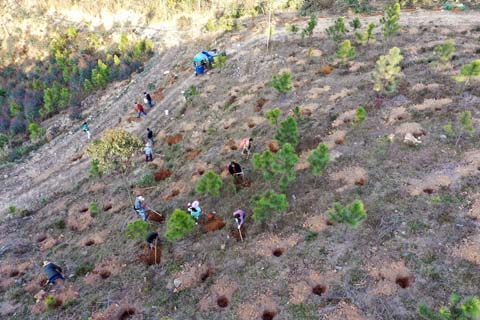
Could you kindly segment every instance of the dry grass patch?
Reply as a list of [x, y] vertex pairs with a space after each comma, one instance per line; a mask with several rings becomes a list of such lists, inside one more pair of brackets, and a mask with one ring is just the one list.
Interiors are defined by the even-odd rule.
[[402, 121], [410, 119], [410, 115], [406, 108], [404, 107], [396, 107], [398, 108], [393, 108], [390, 112], [387, 122], [389, 124], [393, 124], [399, 121]]
[[480, 235], [474, 235], [474, 236], [462, 240], [461, 244], [457, 245], [453, 250], [452, 255], [457, 258], [465, 260], [480, 266]]
[[414, 122], [410, 123], [404, 123], [397, 127], [395, 131], [396, 134], [401, 136], [403, 137], [407, 134], [409, 133], [415, 137], [415, 138], [419, 138], [427, 133], [422, 127], [419, 123], [415, 123]]
[[332, 123], [332, 127], [338, 127], [344, 124], [351, 124], [354, 119], [356, 111], [356, 109], [342, 113], [339, 117], [338, 115], [337, 119]]
[[312, 100], [317, 99], [317, 98], [325, 93], [329, 92], [331, 89], [331, 87], [327, 85], [326, 85], [322, 87], [315, 87], [309, 90], [307, 94], [306, 93], [306, 98]]
[[326, 311], [328, 312], [323, 319], [328, 320], [367, 320], [367, 319], [356, 306], [348, 303], [344, 301], [342, 301], [337, 305], [336, 305], [334, 310], [330, 312]]
[[431, 110], [436, 111], [440, 111], [444, 109], [447, 106], [452, 103], [452, 99], [448, 98], [444, 98], [440, 99], [426, 99], [420, 104], [415, 105], [411, 108], [418, 111]]

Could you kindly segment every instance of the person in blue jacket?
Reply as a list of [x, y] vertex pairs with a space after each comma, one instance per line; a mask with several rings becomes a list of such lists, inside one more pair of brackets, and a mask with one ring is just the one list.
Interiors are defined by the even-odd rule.
[[54, 282], [59, 279], [63, 280], [65, 279], [63, 275], [62, 274], [62, 269], [57, 265], [53, 263], [48, 261], [44, 261], [43, 268], [44, 266], [44, 271], [47, 275], [48, 279], [48, 283], [52, 285], [56, 283]]

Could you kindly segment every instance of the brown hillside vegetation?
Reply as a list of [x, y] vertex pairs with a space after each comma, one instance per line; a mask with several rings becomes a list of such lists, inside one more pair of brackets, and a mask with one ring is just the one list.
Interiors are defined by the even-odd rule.
[[[360, 45], [351, 31], [346, 36], [356, 48], [357, 56], [350, 61], [336, 59], [337, 45], [324, 33], [337, 16], [322, 11], [312, 36], [304, 39], [284, 28], [287, 23], [303, 29], [309, 18], [278, 10], [273, 16], [276, 27], [267, 52], [265, 32], [268, 19], [263, 15], [241, 19], [234, 31], [188, 34], [166, 31], [163, 36], [171, 41], [169, 46], [157, 45], [154, 57], [132, 79], [112, 84], [81, 102], [91, 121], [92, 139], [99, 139], [107, 128], [122, 128], [146, 141], [146, 127], [154, 130], [153, 162], [146, 162], [142, 148], [127, 161], [125, 173], [115, 171], [99, 177], [89, 173], [88, 140], [75, 123], [70, 131], [62, 131], [21, 161], [0, 168], [0, 276], [0, 319], [263, 319], [286, 320], [317, 319], [344, 320], [417, 320], [419, 302], [438, 307], [448, 304], [449, 295], [477, 296], [480, 279], [480, 148], [480, 90], [478, 79], [472, 78], [465, 84], [452, 79], [464, 65], [478, 58], [479, 11], [450, 12], [419, 9], [401, 12], [401, 32], [385, 42], [379, 27], [369, 45]], [[241, 151], [240, 143], [244, 137], [253, 137], [253, 154], [269, 150], [276, 156], [282, 154], [282, 143], [274, 139], [280, 123], [293, 113], [298, 121], [299, 142], [294, 148], [300, 159], [293, 170], [297, 178], [284, 190], [289, 207], [280, 214], [268, 209], [264, 223], [254, 221], [252, 198], [268, 190], [279, 192], [279, 179], [266, 180]], [[397, 46], [404, 57], [395, 93], [374, 92], [371, 74], [380, 55], [387, 53], [391, 46]], [[199, 200], [203, 212], [193, 230], [181, 239], [170, 243], [164, 236], [172, 212], [177, 208], [184, 210], [193, 200]], [[156, 250], [148, 248], [142, 236], [130, 238], [126, 234], [130, 223], [140, 220], [131, 203], [137, 194], [142, 194], [150, 209], [157, 211], [146, 223], [161, 236]], [[368, 216], [353, 229], [330, 218], [326, 213], [335, 201], [344, 206], [361, 199]], [[200, 51], [214, 46], [227, 52], [226, 64], [196, 77], [191, 69], [193, 56]], [[330, 161], [320, 176], [314, 176], [308, 158], [321, 142], [329, 147]], [[195, 191], [196, 184], [211, 170], [223, 179], [219, 197]], [[49, 259], [64, 268], [65, 282], [47, 287], [41, 262]], [[433, 47], [448, 40], [454, 40], [457, 49], [448, 66], [439, 69]], [[145, 89], [156, 94], [157, 102], [153, 108], [146, 107], [147, 115], [138, 120], [131, 104], [142, 99]], [[286, 70], [292, 74], [292, 91], [280, 93], [269, 84], [273, 75]], [[244, 183], [235, 183], [226, 168], [233, 159], [244, 169]], [[246, 223], [239, 231], [232, 215], [237, 208], [246, 211]], [[457, 119], [465, 111], [471, 111], [473, 130], [464, 129]], [[264, 114], [274, 108], [280, 108], [279, 125], [270, 124]], [[363, 26], [379, 20], [378, 14], [359, 16]], [[358, 106], [366, 108], [366, 119], [360, 124], [355, 117]], [[52, 295], [57, 303], [46, 310], [47, 295]], [[49, 121], [65, 121], [68, 115], [60, 113]], [[407, 134], [421, 142], [412, 144], [404, 143]], [[199, 94], [185, 97], [192, 85]], [[346, 16], [347, 24], [354, 16]]]

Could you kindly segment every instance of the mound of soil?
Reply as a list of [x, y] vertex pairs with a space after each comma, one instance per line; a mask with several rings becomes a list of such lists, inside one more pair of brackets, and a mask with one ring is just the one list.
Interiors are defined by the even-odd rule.
[[207, 220], [201, 220], [200, 222], [202, 226], [202, 231], [205, 233], [212, 232], [218, 230], [219, 230], [225, 227], [225, 223], [224, 223], [223, 219], [212, 214], [208, 214], [207, 216], [211, 216], [212, 217], [205, 219]]
[[159, 182], [160, 181], [164, 180], [171, 176], [172, 172], [168, 169], [160, 169], [159, 171], [155, 172], [154, 177], [155, 181]]
[[162, 214], [158, 214], [154, 212], [150, 211], [148, 212], [148, 216], [147, 220], [150, 221], [152, 221], [162, 223], [165, 221], [165, 216]]
[[197, 156], [201, 154], [201, 150], [192, 150], [194, 151], [190, 151], [185, 157], [186, 162], [187, 161], [192, 160], [197, 157]]
[[151, 265], [158, 264], [161, 262], [161, 258], [162, 250], [160, 244], [157, 244], [156, 256], [155, 253], [155, 249], [148, 246], [144, 247], [144, 252], [140, 255], [138, 257], [139, 260], [146, 265]]
[[181, 134], [175, 134], [177, 135], [166, 137], [166, 139], [165, 140], [167, 144], [172, 145], [177, 143], [181, 141], [183, 137], [182, 136]]
[[[238, 241], [242, 241], [241, 240], [240, 234], [237, 228], [233, 229], [232, 229], [230, 233], [230, 236]], [[247, 232], [245, 226], [246, 225], [243, 225], [240, 230], [243, 238], [245, 240], [247, 236]]]
[[265, 103], [269, 101], [269, 100], [262, 97], [263, 98], [258, 99], [256, 103], [256, 106], [254, 108], [254, 112], [260, 112]]

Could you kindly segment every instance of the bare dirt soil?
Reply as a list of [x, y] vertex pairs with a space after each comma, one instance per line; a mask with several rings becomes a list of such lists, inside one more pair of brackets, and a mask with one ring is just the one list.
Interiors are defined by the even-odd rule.
[[[213, 34], [160, 51], [133, 80], [115, 84], [84, 101], [92, 120], [91, 131], [94, 139], [109, 127], [122, 127], [146, 139], [146, 127], [156, 132], [153, 163], [146, 163], [140, 149], [125, 183], [121, 177], [110, 174], [100, 179], [89, 177], [89, 160], [85, 150], [88, 142], [79, 127], [60, 134], [21, 163], [1, 170], [0, 274], [1, 316], [11, 319], [219, 319], [401, 319], [416, 320], [418, 304], [424, 302], [437, 307], [446, 303], [450, 294], [477, 295], [480, 279], [479, 236], [479, 134], [463, 134], [460, 139], [444, 136], [443, 125], [456, 122], [458, 111], [472, 111], [475, 129], [479, 130], [480, 89], [475, 80], [463, 88], [451, 78], [465, 64], [478, 57], [479, 11], [449, 12], [419, 10], [401, 13], [402, 32], [385, 45], [379, 32], [374, 43], [357, 47], [357, 58], [344, 65], [334, 60], [336, 47], [324, 32], [336, 17], [320, 18], [313, 36], [304, 41], [284, 29], [284, 23], [294, 23], [303, 28], [308, 18], [283, 13], [275, 17], [277, 27], [269, 52], [265, 48], [265, 19], [244, 20], [238, 31], [221, 35], [215, 43]], [[250, 198], [271, 187], [240, 153], [239, 144], [243, 137], [254, 137], [254, 152], [277, 149], [275, 130], [263, 116], [271, 108], [281, 108], [283, 121], [295, 106], [300, 106], [305, 119], [299, 125], [300, 140], [296, 150], [304, 161], [297, 169], [297, 179], [286, 192], [290, 206], [278, 221], [260, 227], [251, 219]], [[155, 252], [124, 236], [128, 224], [139, 218], [132, 208], [132, 195], [141, 191], [151, 207], [166, 216], [197, 198], [204, 212], [217, 212], [213, 222], [200, 223], [189, 237], [176, 243], [162, 243]], [[371, 73], [379, 56], [395, 45], [400, 48], [404, 56], [397, 94], [380, 95], [372, 90]], [[330, 223], [324, 214], [334, 201], [348, 204], [357, 199], [363, 200], [368, 216], [355, 230]], [[217, 46], [228, 51], [227, 65], [196, 78], [191, 70], [191, 59], [199, 50]], [[224, 176], [220, 198], [194, 194], [195, 181], [209, 169]], [[320, 141], [329, 145], [331, 161], [321, 178], [312, 176], [305, 159]], [[435, 60], [433, 46], [454, 39], [457, 49], [449, 68], [433, 68], [428, 61]], [[41, 261], [51, 260], [65, 268], [66, 280], [61, 286], [45, 287]], [[136, 122], [132, 105], [149, 86], [158, 100], [146, 117]], [[281, 96], [268, 84], [273, 73], [290, 70], [295, 90]], [[233, 158], [244, 167], [249, 186], [236, 186], [224, 169]], [[239, 207], [248, 212], [242, 242], [231, 215]], [[349, 118], [360, 104], [368, 111], [364, 124], [355, 126]], [[145, 173], [151, 173], [156, 183], [151, 188], [135, 189], [136, 184]], [[181, 93], [193, 84], [201, 93], [188, 102]], [[402, 142], [408, 132], [422, 140], [419, 146], [409, 146]], [[51, 310], [45, 310], [45, 294], [55, 295], [58, 306]], [[8, 206], [29, 210], [24, 216], [5, 216]], [[162, 235], [166, 224], [151, 221], [150, 225]], [[379, 16], [360, 17], [363, 25], [370, 21], [378, 22]], [[89, 203], [96, 202], [101, 212], [90, 213]]]

